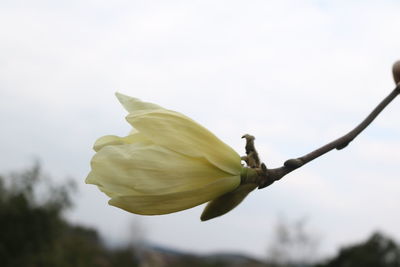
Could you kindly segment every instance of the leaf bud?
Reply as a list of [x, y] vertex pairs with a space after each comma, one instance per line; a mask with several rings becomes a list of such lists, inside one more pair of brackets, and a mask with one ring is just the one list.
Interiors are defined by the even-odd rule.
[[393, 75], [394, 80], [397, 86], [400, 82], [400, 60], [395, 62], [392, 69]]

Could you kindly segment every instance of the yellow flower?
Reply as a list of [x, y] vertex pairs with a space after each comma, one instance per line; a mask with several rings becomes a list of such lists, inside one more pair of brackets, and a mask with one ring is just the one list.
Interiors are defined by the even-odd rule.
[[193, 207], [217, 198], [236, 189], [239, 185], [241, 180], [240, 175], [242, 169], [240, 156], [231, 148], [206, 129], [194, 121], [180, 113], [165, 109], [157, 105], [145, 102], [117, 93], [117, 97], [129, 114], [126, 118], [133, 128], [132, 132], [126, 137], [119, 137], [110, 135], [99, 138], [95, 143], [94, 149], [97, 153], [93, 157], [91, 163], [91, 171], [86, 179], [86, 183], [97, 185], [99, 189], [110, 197], [109, 204], [133, 213], [145, 215], [155, 215], [175, 212]]

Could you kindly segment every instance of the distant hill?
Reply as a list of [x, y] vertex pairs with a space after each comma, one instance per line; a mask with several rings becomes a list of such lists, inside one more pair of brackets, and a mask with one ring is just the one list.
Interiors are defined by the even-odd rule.
[[236, 267], [268, 267], [269, 265], [257, 259], [245, 255], [230, 253], [220, 253], [201, 255], [199, 254], [189, 253], [156, 246], [154, 247], [142, 248], [141, 255], [141, 259], [140, 267], [190, 267]]

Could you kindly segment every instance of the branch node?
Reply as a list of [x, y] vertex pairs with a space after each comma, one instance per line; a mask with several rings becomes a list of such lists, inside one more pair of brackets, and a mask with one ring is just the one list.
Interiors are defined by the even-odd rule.
[[291, 169], [296, 169], [302, 166], [303, 165], [303, 161], [299, 159], [290, 159], [284, 162], [284, 166]]
[[400, 81], [400, 61], [396, 61], [398, 62], [395, 62], [392, 68], [393, 76], [394, 80], [396, 85], [399, 85]]
[[343, 149], [348, 146], [350, 142], [348, 142], [346, 143], [340, 144], [337, 146], [336, 147], [337, 150], [339, 150]]

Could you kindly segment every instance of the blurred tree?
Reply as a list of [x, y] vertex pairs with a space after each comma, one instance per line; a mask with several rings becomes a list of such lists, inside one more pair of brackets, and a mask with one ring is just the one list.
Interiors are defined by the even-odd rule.
[[1, 182], [0, 217], [0, 250], [0, 257], [3, 261], [4, 266], [29, 266], [34, 262], [40, 262], [40, 252], [49, 250], [53, 244], [63, 227], [63, 222], [60, 215], [62, 211], [70, 205], [70, 200], [68, 196], [68, 188], [63, 186], [56, 188], [46, 200], [43, 198], [38, 199], [36, 192], [43, 189], [39, 187], [41, 176], [41, 171], [39, 165], [35, 165], [33, 168], [18, 174], [13, 174], [8, 177], [0, 177]]
[[61, 185], [54, 185], [50, 179], [43, 174], [39, 165], [35, 164], [32, 168], [22, 172], [0, 177], [0, 266], [4, 267], [11, 266], [21, 266], [32, 267], [41, 266], [67, 267], [72, 266], [76, 267], [105, 266], [136, 266], [134, 251], [129, 248], [125, 248], [114, 250], [109, 250], [105, 248], [95, 230], [69, 224], [63, 217], [63, 212], [71, 206], [71, 194], [74, 188], [73, 184], [69, 182]]
[[380, 233], [375, 233], [365, 242], [340, 249], [339, 255], [325, 263], [316, 265], [316, 267], [360, 267], [358, 266], [367, 267], [400, 267], [400, 248], [393, 240]]
[[316, 259], [317, 252], [319, 241], [318, 235], [307, 227], [307, 220], [304, 218], [292, 222], [288, 222], [284, 219], [280, 218], [277, 223], [267, 252], [267, 259], [270, 264], [274, 266], [310, 266]]

